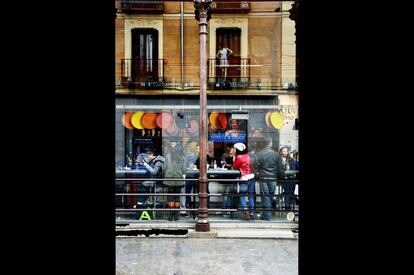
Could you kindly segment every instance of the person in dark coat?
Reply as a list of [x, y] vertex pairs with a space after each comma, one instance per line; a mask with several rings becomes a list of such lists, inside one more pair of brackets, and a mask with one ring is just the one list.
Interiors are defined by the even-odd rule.
[[258, 180], [260, 188], [261, 202], [261, 206], [263, 209], [261, 219], [270, 221], [272, 218], [272, 203], [276, 188], [277, 181], [278, 154], [272, 148], [272, 141], [271, 137], [265, 137], [263, 141], [257, 141], [257, 155], [254, 164], [254, 170], [256, 173], [256, 177]]
[[[175, 143], [171, 148], [170, 152], [166, 155], [165, 170], [164, 178], [184, 178], [186, 171], [187, 165], [187, 161], [184, 155], [184, 151], [183, 147], [181, 143]], [[167, 188], [167, 192], [171, 194], [177, 194], [181, 193], [181, 189], [185, 184], [185, 180], [181, 181], [164, 181], [163, 183]], [[168, 196], [167, 201], [168, 208], [180, 209], [180, 196], [176, 195]], [[175, 220], [179, 220], [179, 214], [177, 210], [173, 211], [168, 211], [168, 220], [172, 221]]]
[[[226, 182], [221, 184], [224, 186], [223, 195], [223, 202], [222, 206], [224, 209], [235, 208], [237, 207], [238, 199], [237, 197], [229, 196], [230, 193], [235, 193], [236, 189], [235, 188], [235, 182]], [[235, 154], [235, 150], [233, 147], [233, 143], [229, 143], [225, 146], [226, 150], [222, 155], [221, 158], [221, 167], [224, 169], [229, 169], [229, 171], [232, 167], [234, 154]], [[230, 214], [232, 213], [224, 213], [224, 217]]]
[[[296, 164], [293, 159], [290, 155], [287, 147], [281, 147], [279, 151], [278, 165], [278, 173], [277, 178], [284, 180], [290, 180], [289, 176], [285, 172], [289, 170], [294, 170]], [[284, 199], [284, 204], [285, 210], [293, 210], [294, 206], [294, 200], [295, 202], [294, 194], [296, 183], [294, 182], [283, 182], [282, 184]]]

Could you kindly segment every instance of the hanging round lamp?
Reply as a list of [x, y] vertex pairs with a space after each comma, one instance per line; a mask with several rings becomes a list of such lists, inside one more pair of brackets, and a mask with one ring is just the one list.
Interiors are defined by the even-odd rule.
[[162, 112], [158, 114], [156, 118], [156, 123], [159, 128], [165, 129], [169, 128], [173, 125], [174, 121], [173, 117], [171, 114], [171, 113], [166, 112]]
[[142, 116], [144, 115], [144, 112], [135, 112], [131, 117], [131, 124], [137, 129], [144, 129], [143, 125], [141, 123]]
[[270, 111], [266, 113], [265, 117], [265, 121], [268, 128], [272, 128], [271, 122], [270, 119], [272, 112], [271, 113]]
[[214, 131], [215, 130], [220, 129], [221, 124], [219, 119], [220, 113], [218, 112], [212, 112], [210, 115], [209, 120], [211, 125]]
[[122, 116], [122, 123], [125, 128], [130, 129], [134, 129], [134, 127], [131, 123], [131, 118], [133, 114], [133, 112], [125, 112]]
[[220, 113], [219, 116], [221, 125], [223, 129], [227, 129], [227, 117], [226, 113]]
[[157, 126], [156, 120], [157, 114], [158, 113], [152, 112], [148, 112], [143, 115], [141, 121], [142, 126], [147, 129], [155, 129]]
[[281, 129], [283, 127], [284, 123], [284, 119], [280, 112], [276, 111], [277, 112], [272, 112], [270, 119], [271, 121], [272, 126], [277, 129]]
[[172, 137], [177, 135], [179, 131], [179, 130], [176, 126], [174, 122], [170, 127], [166, 128], [163, 128], [162, 131], [163, 136]]

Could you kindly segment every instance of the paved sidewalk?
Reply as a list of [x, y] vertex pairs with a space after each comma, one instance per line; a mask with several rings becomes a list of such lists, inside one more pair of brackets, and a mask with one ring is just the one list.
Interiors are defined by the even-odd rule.
[[244, 274], [253, 275], [257, 274], [276, 275], [298, 275], [298, 240], [258, 239], [220, 239], [216, 238], [210, 239], [172, 238], [116, 238], [116, 274], [120, 275], [133, 274], [143, 274], [154, 275], [158, 274], [177, 275], [195, 275], [199, 274], [220, 275], [240, 275]]

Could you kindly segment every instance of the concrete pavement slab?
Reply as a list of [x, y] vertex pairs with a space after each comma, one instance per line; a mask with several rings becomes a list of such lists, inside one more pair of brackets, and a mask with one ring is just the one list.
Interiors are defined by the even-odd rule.
[[156, 238], [116, 238], [116, 274], [177, 274], [185, 275], [200, 274], [218, 275], [247, 274], [252, 275], [271, 274], [298, 275], [298, 240], [254, 239], [188, 239], [178, 238], [174, 239]]

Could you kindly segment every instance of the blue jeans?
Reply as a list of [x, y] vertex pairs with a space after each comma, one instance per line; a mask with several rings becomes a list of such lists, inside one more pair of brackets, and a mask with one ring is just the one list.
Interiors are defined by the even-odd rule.
[[[185, 184], [185, 193], [198, 193], [198, 181], [186, 181]], [[185, 195], [185, 204], [186, 208], [196, 208], [196, 202], [195, 204], [196, 197], [194, 196]], [[192, 179], [198, 179], [198, 175], [196, 176], [188, 176], [185, 178]]]
[[[255, 185], [255, 181], [254, 179], [250, 179], [247, 183], [242, 183], [240, 184], [240, 188], [239, 190], [241, 194], [248, 194], [249, 204], [250, 213], [253, 213], [254, 207], [254, 201]], [[246, 200], [244, 195], [240, 196], [240, 202], [243, 209], [247, 209]]]
[[[198, 182], [186, 181], [185, 186], [185, 193], [192, 193], [194, 189], [194, 193], [196, 193], [198, 191], [197, 188], [199, 186], [196, 186]], [[190, 208], [195, 206], [195, 197], [193, 204], [192, 201], [191, 196], [187, 195], [185, 197], [185, 204], [186, 208]]]
[[284, 201], [284, 206], [286, 210], [292, 210], [294, 209], [295, 201], [294, 193], [296, 185], [295, 183], [284, 183], [283, 186]]
[[[138, 193], [150, 193], [151, 191], [151, 187], [149, 186], [145, 186], [141, 184], [139, 187], [139, 189]], [[143, 204], [144, 203], [148, 200], [149, 196], [147, 195], [138, 195], [137, 198], [137, 202], [139, 202]]]
[[260, 182], [260, 191], [262, 204], [262, 208], [265, 209], [269, 209], [267, 210], [263, 210], [262, 213], [262, 218], [266, 220], [271, 220], [272, 216], [272, 211], [271, 213], [273, 197], [275, 193], [276, 185], [276, 181], [269, 181], [267, 182]]
[[223, 201], [223, 209], [227, 209], [235, 207], [237, 207], [237, 203], [232, 203], [234, 202], [234, 198], [233, 196], [229, 196], [230, 193], [234, 193], [234, 184], [233, 182], [231, 183], [226, 183], [224, 184]]
[[[189, 193], [193, 192], [194, 193], [198, 193], [199, 191], [199, 185], [198, 181], [186, 181], [185, 186], [185, 193]], [[191, 208], [189, 207], [197, 208], [196, 201], [195, 202], [197, 196], [193, 197], [193, 199], [192, 200], [192, 196], [186, 195], [185, 198], [185, 204], [186, 208]], [[207, 207], [210, 208], [210, 196], [208, 196], [207, 199]], [[209, 195], [209, 183], [207, 183], [207, 192]], [[189, 179], [193, 177], [187, 177]], [[194, 177], [197, 178], [199, 177]]]

